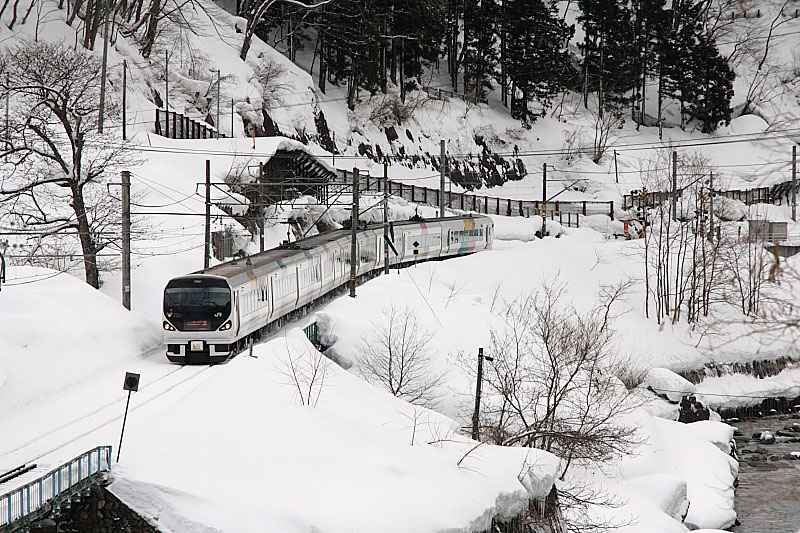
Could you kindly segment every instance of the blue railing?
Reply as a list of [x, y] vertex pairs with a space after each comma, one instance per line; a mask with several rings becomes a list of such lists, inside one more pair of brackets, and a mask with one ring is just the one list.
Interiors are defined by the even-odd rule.
[[40, 477], [8, 493], [0, 495], [0, 526], [9, 525], [32, 515], [38, 515], [48, 507], [57, 508], [63, 495], [69, 498], [92, 485], [101, 483], [103, 474], [111, 470], [112, 446], [99, 446], [86, 452]]

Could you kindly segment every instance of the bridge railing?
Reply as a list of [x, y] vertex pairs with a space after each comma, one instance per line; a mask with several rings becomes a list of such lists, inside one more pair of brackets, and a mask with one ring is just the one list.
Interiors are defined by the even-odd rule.
[[56, 507], [63, 495], [69, 497], [94, 484], [99, 484], [102, 476], [111, 470], [112, 446], [99, 446], [80, 455], [33, 481], [0, 496], [0, 526], [6, 526], [30, 516], [39, 516], [48, 509]]

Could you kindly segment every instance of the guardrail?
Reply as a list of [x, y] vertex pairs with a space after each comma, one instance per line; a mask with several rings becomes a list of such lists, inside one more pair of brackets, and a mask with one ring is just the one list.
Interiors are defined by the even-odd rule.
[[66, 494], [67, 501], [80, 496], [81, 491], [102, 483], [104, 475], [111, 470], [112, 446], [99, 446], [84, 453], [33, 481], [0, 496], [0, 531], [5, 530], [5, 527], [21, 520], [39, 519], [49, 511], [61, 509], [59, 503]]
[[[570, 215], [586, 215], [603, 214], [614, 220], [614, 201], [554, 201], [544, 202], [540, 201], [518, 200], [465, 193], [450, 192], [444, 191], [444, 202], [446, 207], [487, 214], [528, 217], [546, 212], [550, 218], [559, 217], [563, 220], [565, 214], [570, 222]], [[388, 180], [382, 177], [363, 176], [360, 180], [360, 186], [363, 190], [383, 192], [384, 182], [388, 182], [388, 193], [400, 197], [415, 203], [422, 203], [437, 207], [439, 203], [440, 190]], [[347, 172], [343, 178], [347, 180]]]
[[[780, 205], [784, 202], [789, 205], [792, 189], [792, 181], [786, 181], [771, 186], [748, 189], [724, 190], [713, 190], [714, 195], [741, 201], [747, 205], [758, 203], [768, 203]], [[658, 205], [671, 201], [672, 195], [671, 191], [648, 191], [644, 194], [635, 192], [623, 195], [623, 209], [648, 207], [653, 208]], [[683, 188], [678, 191], [678, 197], [683, 197]], [[795, 186], [800, 188], [800, 182]]]

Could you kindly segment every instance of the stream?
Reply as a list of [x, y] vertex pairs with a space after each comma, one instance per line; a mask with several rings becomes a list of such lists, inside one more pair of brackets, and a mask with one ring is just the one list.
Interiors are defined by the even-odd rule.
[[[739, 430], [735, 436], [740, 464], [738, 486], [735, 491], [735, 508], [738, 514], [739, 523], [731, 530], [736, 533], [800, 533], [800, 414], [788, 415], [777, 415], [731, 422]], [[768, 430], [777, 438], [774, 444], [761, 443], [753, 434]], [[778, 436], [778, 430], [787, 436]], [[797, 454], [798, 458], [792, 458], [792, 452]]]

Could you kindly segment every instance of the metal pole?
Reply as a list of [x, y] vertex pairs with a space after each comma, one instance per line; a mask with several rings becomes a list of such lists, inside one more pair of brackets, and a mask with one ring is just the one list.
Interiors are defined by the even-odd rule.
[[357, 257], [357, 231], [358, 227], [359, 195], [359, 169], [354, 167], [353, 170], [353, 180], [351, 226], [351, 252], [350, 285], [350, 297], [355, 298], [356, 294]]
[[130, 232], [131, 228], [130, 195], [130, 172], [126, 170], [121, 172], [122, 180], [122, 304], [126, 309], [131, 310], [131, 236]]
[[216, 133], [216, 137], [219, 138], [220, 136], [220, 69], [216, 69], [217, 71], [217, 102], [216, 119], [215, 124], [217, 132]]
[[204, 269], [209, 268], [210, 261], [211, 243], [210, 244], [211, 236], [211, 208], [210, 191], [211, 187], [210, 182], [210, 160], [206, 159], [206, 187], [205, 210], [205, 232], [204, 255]]
[[384, 273], [389, 275], [389, 253], [388, 238], [389, 238], [388, 214], [388, 163], [384, 163], [383, 168], [384, 172], [383, 173], [384, 181], [383, 185], [384, 199], [383, 225], [384, 235]]
[[235, 103], [233, 97], [231, 100], [231, 137], [234, 137], [234, 107]]
[[166, 127], [165, 129], [166, 137], [169, 137], [169, 89], [168, 76], [169, 56], [169, 52], [165, 50], [165, 109]]
[[547, 201], [547, 180], [546, 167], [546, 163], [543, 163], [542, 171], [543, 187], [542, 200], [545, 204]]
[[105, 102], [106, 83], [107, 71], [108, 39], [109, 41], [109, 23], [108, 19], [109, 7], [107, 0], [104, 3], [104, 34], [103, 49], [101, 73], [100, 103], [99, 108], [99, 113], [98, 132], [103, 133], [104, 112]]
[[472, 420], [472, 438], [477, 441], [480, 441], [479, 428], [479, 423], [480, 401], [482, 384], [483, 364], [483, 348], [479, 348], [478, 353], [478, 364], [476, 388], [475, 405]]
[[713, 202], [714, 198], [713, 177], [713, 171], [711, 171], [710, 174], [709, 192], [710, 208], [709, 219], [710, 231], [708, 239], [710, 243], [713, 240], [714, 230], [714, 206]]
[[614, 150], [614, 154], [615, 174], [615, 182], [618, 183], [619, 183], [618, 169], [617, 158], [617, 152], [618, 151]]
[[445, 203], [444, 199], [445, 187], [445, 174], [446, 156], [445, 141], [443, 138], [440, 142], [440, 185], [439, 204], [440, 202], [439, 211], [439, 216], [444, 218], [445, 214]]
[[796, 200], [797, 174], [797, 145], [792, 146], [792, 219], [795, 223], [797, 221], [796, 212], [796, 208], [797, 204]]
[[125, 414], [124, 415], [123, 422], [118, 449], [117, 457], [116, 461], [119, 462], [119, 460], [124, 432], [129, 406], [131, 394], [132, 391], [129, 390], [128, 393], [126, 404]]
[[672, 216], [673, 220], [677, 220], [677, 193], [678, 195], [677, 186], [677, 151], [673, 151], [672, 156], [672, 163], [673, 169], [672, 175], [673, 179], [672, 188]]
[[126, 93], [127, 83], [127, 61], [123, 59], [123, 68], [122, 99], [122, 136], [123, 140], [127, 140], [127, 134], [126, 125], [127, 120], [126, 109], [127, 97]]
[[[6, 145], [3, 147], [6, 151], [10, 145], [10, 94], [11, 94], [9, 77], [7, 73], [6, 78], [6, 82], [7, 92], [5, 100], [5, 141]], [[4, 160], [7, 161], [7, 156], [8, 155], [4, 156]]]

